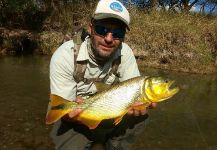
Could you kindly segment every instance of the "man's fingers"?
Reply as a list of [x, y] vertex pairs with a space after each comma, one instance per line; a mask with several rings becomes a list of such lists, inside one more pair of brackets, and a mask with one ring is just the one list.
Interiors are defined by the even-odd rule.
[[144, 103], [140, 102], [135, 102], [130, 108], [128, 111], [128, 114], [131, 115], [137, 116], [141, 115], [145, 115], [147, 113], [147, 109], [151, 109], [156, 107], [157, 105], [157, 103], [151, 103], [150, 106], [147, 107]]
[[129, 109], [127, 114], [129, 115], [133, 115], [134, 112], [133, 109]]
[[[72, 118], [76, 116], [80, 113], [81, 113], [82, 109], [75, 109], [70, 112], [68, 114], [69, 117]], [[84, 101], [82, 97], [78, 96], [77, 96], [75, 100], [76, 103], [80, 104]]]
[[140, 116], [140, 111], [139, 110], [135, 110], [134, 108], [134, 114], [133, 112], [134, 116]]
[[145, 110], [141, 110], [140, 113], [142, 115], [148, 114], [147, 113], [147, 109], [143, 109]]
[[140, 106], [145, 104], [142, 102], [135, 102], [135, 103], [131, 105], [131, 107], [135, 107]]
[[76, 97], [75, 101], [78, 103], [82, 103], [83, 102], [83, 98], [79, 96], [77, 97]]
[[145, 106], [141, 105], [143, 106], [131, 107], [128, 111], [128, 115], [132, 115], [136, 116], [145, 115], [147, 112], [147, 108], [146, 110]]
[[72, 118], [76, 116], [80, 113], [81, 113], [82, 110], [80, 109], [74, 109], [76, 110], [72, 110], [72, 111], [68, 113], [69, 117]]
[[137, 106], [133, 106], [133, 109], [136, 110], [141, 111], [146, 110], [146, 106], [143, 104]]
[[151, 104], [148, 108], [152, 109], [157, 107], [157, 103], [151, 103]]

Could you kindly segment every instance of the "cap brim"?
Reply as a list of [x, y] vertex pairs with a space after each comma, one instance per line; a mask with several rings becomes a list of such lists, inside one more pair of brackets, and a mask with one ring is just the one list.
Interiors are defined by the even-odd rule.
[[125, 24], [127, 29], [130, 30], [128, 23], [122, 18], [119, 16], [114, 14], [106, 13], [97, 13], [99, 14], [94, 14], [93, 18], [96, 20], [99, 20], [109, 18], [113, 18], [117, 19], [121, 21]]

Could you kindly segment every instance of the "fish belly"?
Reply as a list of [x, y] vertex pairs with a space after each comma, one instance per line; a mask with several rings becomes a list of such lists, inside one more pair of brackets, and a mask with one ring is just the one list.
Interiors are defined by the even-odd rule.
[[128, 85], [130, 86], [126, 86], [120, 87], [112, 91], [105, 94], [100, 95], [97, 97], [98, 99], [88, 106], [88, 108], [83, 111], [79, 116], [82, 118], [84, 118], [94, 120], [100, 120], [107, 119], [116, 118], [123, 115], [128, 111], [128, 107], [133, 103], [135, 102], [140, 93], [140, 85], [137, 83], [133, 84]]

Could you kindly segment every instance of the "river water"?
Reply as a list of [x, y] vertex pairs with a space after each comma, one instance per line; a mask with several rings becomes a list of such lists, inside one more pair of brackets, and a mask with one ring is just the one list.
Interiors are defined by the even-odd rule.
[[[176, 83], [181, 89], [179, 93], [169, 100], [158, 104], [156, 109], [149, 110], [149, 117], [146, 122], [146, 126], [138, 138], [133, 149], [131, 150], [166, 150], [170, 149], [175, 150], [217, 150], [217, 93], [217, 75], [207, 75], [187, 74], [148, 68], [140, 66], [143, 75], [168, 77], [176, 80]], [[52, 150], [53, 146], [50, 138], [49, 137], [50, 126], [45, 125], [45, 117], [49, 95], [49, 77], [48, 70], [50, 57], [44, 56], [26, 56], [24, 57], [0, 57], [0, 114], [0, 149], [5, 150]]]

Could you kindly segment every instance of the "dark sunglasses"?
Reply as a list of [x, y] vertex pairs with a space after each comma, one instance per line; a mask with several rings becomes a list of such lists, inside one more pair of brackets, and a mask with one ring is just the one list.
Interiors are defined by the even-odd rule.
[[125, 37], [126, 29], [122, 28], [112, 29], [107, 28], [101, 25], [95, 25], [93, 26], [96, 34], [100, 36], [105, 37], [109, 32], [112, 33], [113, 38], [116, 39], [121, 39]]

